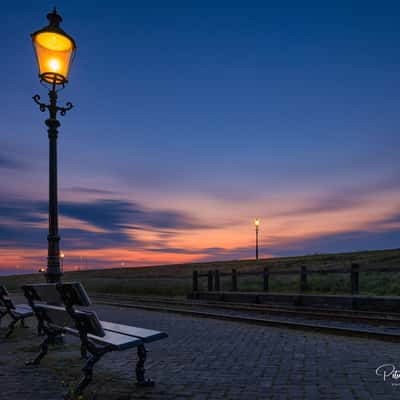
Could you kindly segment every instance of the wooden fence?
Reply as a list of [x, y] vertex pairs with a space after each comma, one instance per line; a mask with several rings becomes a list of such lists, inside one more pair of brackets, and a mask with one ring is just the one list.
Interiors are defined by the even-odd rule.
[[[263, 291], [269, 292], [270, 275], [297, 275], [299, 278], [299, 286], [300, 292], [305, 292], [308, 288], [308, 275], [348, 274], [350, 283], [351, 293], [353, 295], [359, 294], [359, 284], [360, 268], [359, 264], [354, 263], [348, 268], [336, 268], [314, 269], [307, 269], [306, 265], [302, 265], [299, 270], [279, 270], [266, 267], [261, 271], [238, 271], [234, 269], [229, 273], [217, 270], [200, 273], [197, 270], [193, 271], [193, 281], [192, 286], [193, 292], [199, 291], [199, 279], [203, 278], [207, 278], [207, 291], [221, 291], [221, 277], [231, 276], [231, 291], [238, 291], [238, 278], [242, 277], [261, 276], [263, 281]], [[393, 267], [371, 268], [366, 267], [361, 270], [362, 273], [369, 272], [400, 272], [399, 267]]]

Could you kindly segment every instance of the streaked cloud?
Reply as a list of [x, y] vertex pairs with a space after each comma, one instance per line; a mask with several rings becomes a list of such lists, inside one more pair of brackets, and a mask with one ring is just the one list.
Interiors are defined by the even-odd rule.
[[116, 194], [112, 191], [103, 189], [96, 188], [92, 188], [80, 186], [76, 186], [65, 189], [65, 190], [70, 192], [77, 193], [89, 194], [102, 196], [103, 195], [114, 195]]
[[[76, 228], [71, 227], [61, 228], [63, 245], [69, 249], [96, 249], [108, 247], [144, 246], [143, 241], [135, 238], [134, 231], [154, 231], [160, 240], [165, 240], [174, 235], [173, 230], [180, 230], [205, 229], [209, 227], [186, 213], [177, 211], [146, 208], [138, 204], [120, 200], [103, 199], [86, 202], [61, 202], [59, 207], [61, 219], [64, 216], [73, 220], [85, 222]], [[43, 201], [16, 200], [12, 201], [0, 201], [0, 247], [6, 247], [15, 246], [19, 247], [34, 248], [43, 246], [47, 233], [46, 220], [47, 202]], [[90, 225], [101, 230], [90, 229]]]
[[331, 213], [352, 210], [350, 209], [361, 207], [370, 203], [372, 198], [379, 196], [385, 193], [389, 193], [394, 192], [398, 193], [400, 185], [400, 175], [393, 175], [392, 177], [383, 179], [382, 181], [375, 181], [368, 184], [360, 185], [355, 184], [355, 186], [328, 191], [321, 195], [309, 195], [301, 199], [297, 198], [290, 209], [286, 208], [275, 212], [272, 211], [271, 215], [276, 216], [283, 216], [287, 217], [305, 215], [303, 216], [325, 213]]
[[21, 169], [25, 167], [25, 163], [24, 163], [19, 160], [15, 158], [12, 158], [3, 154], [0, 154], [0, 169]]
[[194, 217], [179, 211], [163, 209], [164, 210], [147, 208], [137, 203], [114, 199], [106, 199], [89, 202], [62, 202], [60, 205], [60, 211], [62, 215], [79, 219], [99, 227], [106, 229], [119, 229], [131, 227], [135, 230], [135, 225], [141, 225], [149, 228], [162, 229], [205, 229], [209, 227]]

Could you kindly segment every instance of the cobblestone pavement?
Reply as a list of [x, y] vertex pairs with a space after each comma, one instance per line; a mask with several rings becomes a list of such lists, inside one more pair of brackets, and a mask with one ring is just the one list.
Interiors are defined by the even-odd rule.
[[[136, 358], [135, 349], [106, 355], [97, 365], [93, 382], [86, 392], [85, 399], [108, 400], [153, 399], [216, 399], [331, 400], [336, 399], [383, 400], [400, 398], [400, 386], [392, 386], [392, 380], [384, 382], [382, 377], [376, 376], [375, 371], [380, 364], [394, 364], [400, 368], [400, 349], [398, 344], [369, 340], [265, 327], [208, 319], [195, 318], [173, 314], [104, 306], [96, 306], [101, 319], [166, 331], [170, 338], [148, 345], [150, 351], [147, 363], [148, 375], [157, 382], [154, 388], [136, 388], [134, 377]], [[79, 378], [83, 361], [79, 359], [79, 348], [77, 340], [67, 337], [66, 347], [52, 349], [39, 367], [24, 367], [24, 361], [33, 357], [41, 340], [32, 329], [19, 328], [9, 340], [0, 339], [0, 399], [15, 400], [44, 400], [61, 399], [63, 395]], [[29, 324], [34, 328], [34, 321], [30, 320]], [[0, 328], [3, 337], [6, 329]]]

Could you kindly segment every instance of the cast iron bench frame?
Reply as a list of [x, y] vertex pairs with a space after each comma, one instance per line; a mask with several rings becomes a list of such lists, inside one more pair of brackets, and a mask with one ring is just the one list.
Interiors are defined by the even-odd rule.
[[10, 337], [14, 330], [15, 326], [20, 320], [21, 326], [25, 327], [25, 319], [34, 315], [33, 311], [29, 306], [25, 304], [21, 304], [15, 305], [10, 296], [5, 286], [0, 284], [0, 323], [3, 318], [8, 315], [12, 320], [8, 326], [8, 330], [5, 336], [6, 338]]
[[80, 338], [81, 346], [81, 357], [88, 359], [82, 370], [84, 375], [73, 391], [73, 396], [80, 395], [93, 378], [93, 369], [96, 363], [107, 353], [113, 351], [121, 351], [136, 347], [138, 358], [136, 366], [136, 374], [137, 384], [143, 386], [153, 386], [155, 382], [145, 378], [145, 363], [147, 355], [145, 344], [168, 337], [167, 333], [108, 322], [100, 321], [94, 311], [79, 308], [89, 307], [91, 302], [83, 286], [79, 282], [73, 283], [43, 284], [24, 285], [22, 288], [30, 306], [38, 320], [39, 326], [46, 336], [40, 347], [40, 351], [36, 358], [27, 362], [26, 365], [38, 365], [48, 352], [48, 345], [62, 334], [69, 334]]

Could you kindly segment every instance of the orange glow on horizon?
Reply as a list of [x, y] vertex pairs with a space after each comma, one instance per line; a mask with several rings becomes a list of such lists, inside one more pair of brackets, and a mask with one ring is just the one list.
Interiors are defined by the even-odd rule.
[[[343, 234], [356, 231], [363, 232], [382, 232], [388, 229], [400, 228], [400, 223], [390, 219], [398, 213], [399, 192], [382, 192], [367, 197], [364, 201], [341, 207], [323, 208], [312, 210], [310, 202], [300, 196], [295, 203], [282, 202], [278, 203], [264, 201], [255, 209], [242, 212], [242, 204], [225, 207], [223, 201], [217, 209], [215, 201], [198, 200], [195, 205], [201, 203], [202, 207], [194, 216], [195, 220], [200, 222], [199, 227], [183, 229], [153, 229], [145, 225], [127, 224], [125, 229], [121, 224], [119, 230], [133, 240], [130, 249], [126, 244], [114, 247], [90, 248], [82, 242], [80, 249], [68, 249], [68, 242], [61, 241], [62, 248], [68, 251], [68, 264], [65, 270], [104, 267], [128, 267], [196, 262], [203, 260], [217, 259], [235, 254], [246, 254], [246, 249], [254, 250], [254, 232], [249, 225], [252, 215], [259, 215], [258, 221], [268, 220], [268, 236], [260, 231], [260, 245], [264, 254], [277, 254], [277, 249], [298, 248], [301, 253], [301, 243], [312, 241], [324, 236]], [[0, 249], [0, 269], [33, 270], [37, 271], [46, 261], [46, 239], [43, 235], [43, 248], [25, 250], [22, 242], [2, 241], [7, 246]], [[112, 232], [77, 219], [60, 215], [60, 233], [63, 240], [63, 229], [77, 229], [99, 235]], [[28, 225], [42, 229], [46, 227], [46, 221], [36, 222]], [[217, 214], [223, 223], [215, 224]], [[262, 213], [263, 209], [270, 213]], [[17, 220], [14, 224], [21, 225]]]

